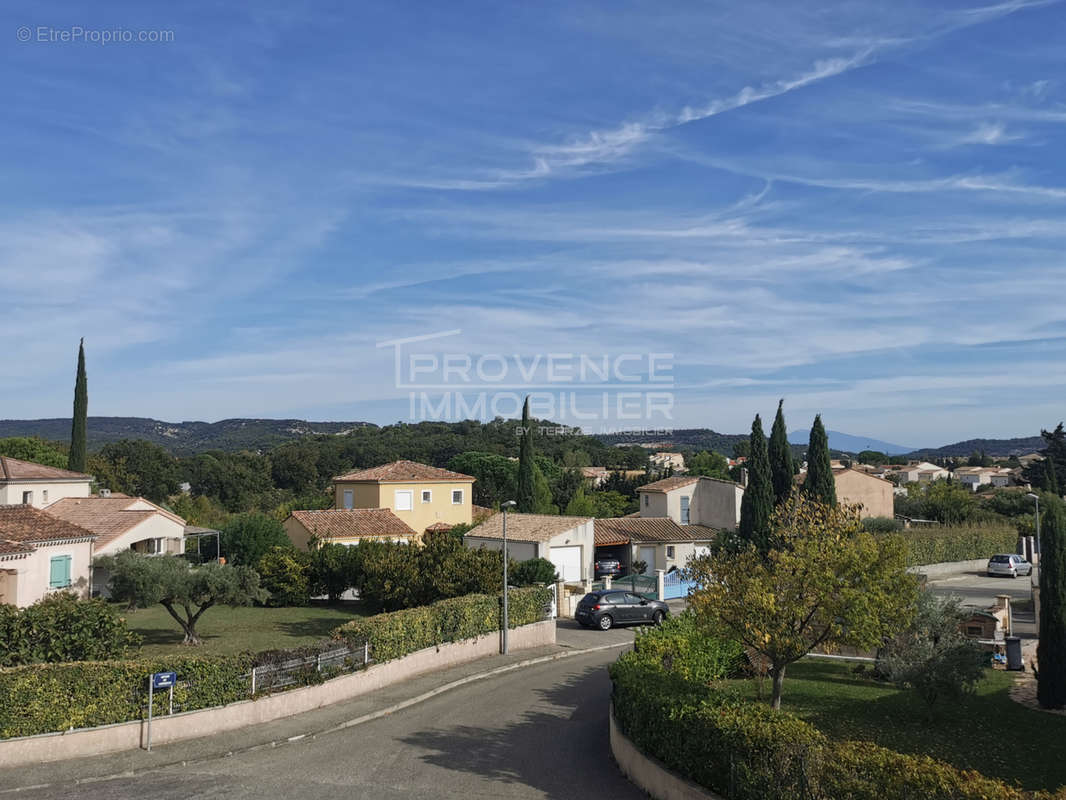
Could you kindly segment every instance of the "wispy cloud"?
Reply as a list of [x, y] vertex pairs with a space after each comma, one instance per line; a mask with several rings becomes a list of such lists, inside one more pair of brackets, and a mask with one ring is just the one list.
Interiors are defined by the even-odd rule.
[[995, 123], [982, 123], [974, 130], [959, 139], [960, 144], [998, 145], [1016, 141], [1023, 138], [1020, 134], [1008, 133], [1006, 125], [1000, 121]]

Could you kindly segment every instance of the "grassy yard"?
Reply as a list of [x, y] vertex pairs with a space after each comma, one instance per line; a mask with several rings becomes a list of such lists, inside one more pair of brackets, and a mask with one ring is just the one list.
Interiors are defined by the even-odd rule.
[[203, 641], [201, 646], [194, 648], [181, 645], [183, 635], [176, 621], [159, 605], [128, 613], [123, 606], [116, 606], [117, 612], [126, 619], [129, 628], [145, 638], [140, 653], [151, 656], [172, 653], [220, 654], [292, 647], [308, 644], [325, 637], [337, 626], [365, 613], [359, 602], [346, 602], [336, 606], [316, 605], [305, 607], [280, 608], [219, 606], [208, 609], [197, 624], [197, 631]]
[[[989, 670], [975, 697], [938, 706], [934, 720], [929, 723], [924, 705], [912, 694], [855, 674], [853, 663], [818, 661], [809, 658], [788, 668], [784, 685], [783, 706], [837, 739], [867, 740], [898, 751], [929, 755], [962, 768], [970, 768], [1029, 789], [1055, 789], [1066, 783], [1066, 717], [1031, 710], [1010, 700], [1007, 693], [1015, 678], [1012, 673]], [[756, 692], [753, 680], [729, 681], [735, 691], [754, 699]], [[770, 686], [766, 680], [763, 697], [768, 697]]]

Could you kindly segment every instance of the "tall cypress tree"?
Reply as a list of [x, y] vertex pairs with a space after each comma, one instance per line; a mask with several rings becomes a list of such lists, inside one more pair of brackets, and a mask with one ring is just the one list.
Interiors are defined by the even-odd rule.
[[807, 454], [807, 474], [802, 488], [804, 493], [808, 498], [827, 505], [835, 506], [837, 502], [835, 487], [835, 480], [833, 475], [827, 435], [819, 414], [817, 415], [811, 429]]
[[1059, 496], [1061, 495], [1059, 482], [1057, 476], [1054, 460], [1049, 454], [1044, 459], [1043, 488], [1047, 491]]
[[533, 434], [529, 411], [529, 399], [527, 395], [524, 405], [522, 416], [522, 432], [521, 436], [516, 495], [517, 511], [525, 513], [534, 513], [537, 509], [537, 503], [535, 473]]
[[788, 442], [786, 425], [783, 414], [783, 400], [781, 398], [772, 428], [768, 449], [774, 495], [776, 505], [782, 505], [790, 496], [793, 488], [794, 468], [791, 448]]
[[746, 464], [748, 471], [748, 482], [743, 495], [738, 533], [741, 538], [752, 543], [763, 553], [769, 552], [771, 536], [771, 518], [774, 506], [774, 496], [767, 442], [762, 429], [761, 418], [757, 414], [752, 425], [750, 437], [750, 454]]
[[71, 440], [68, 461], [68, 469], [78, 472], [84, 472], [86, 468], [87, 430], [87, 384], [84, 349], [84, 340], [82, 339], [79, 345], [76, 382], [74, 397]]
[[1040, 598], [1039, 641], [1036, 654], [1039, 665], [1037, 695], [1039, 704], [1044, 708], [1063, 708], [1066, 704], [1066, 517], [1061, 500], [1047, 496], [1041, 529], [1041, 552], [1039, 576]]

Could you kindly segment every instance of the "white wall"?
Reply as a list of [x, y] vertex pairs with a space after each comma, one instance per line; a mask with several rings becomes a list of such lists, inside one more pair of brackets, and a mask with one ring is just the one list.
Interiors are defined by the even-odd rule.
[[[508, 557], [517, 561], [524, 561], [537, 557], [537, 543], [517, 541], [508, 539]], [[472, 537], [468, 535], [463, 538], [467, 548], [476, 549], [483, 546], [488, 550], [501, 551], [503, 546], [502, 539], [487, 537]]]
[[[5, 599], [5, 602], [12, 602], [20, 608], [31, 605], [53, 590], [50, 586], [50, 576], [51, 558], [59, 556], [71, 555], [71, 585], [68, 589], [84, 596], [88, 596], [92, 543], [87, 541], [71, 544], [38, 544], [35, 551], [23, 559], [3, 562], [5, 569], [14, 569], [17, 573], [14, 577], [16, 586], [14, 599]], [[8, 575], [8, 586], [12, 578]]]
[[[23, 493], [29, 491], [33, 493], [32, 506], [42, 508], [61, 499], [69, 497], [84, 498], [90, 495], [90, 481], [69, 482], [26, 481], [7, 483], [0, 485], [0, 505], [15, 505], [23, 503]], [[44, 499], [47, 492], [47, 500]]]
[[740, 509], [744, 489], [737, 484], [709, 479], [700, 479], [692, 503], [692, 510], [690, 514], [690, 523], [721, 529], [734, 529], [739, 525]]
[[134, 543], [148, 539], [163, 538], [165, 542], [165, 553], [180, 554], [184, 549], [184, 526], [169, 518], [157, 513], [105, 545], [94, 550], [94, 556], [115, 555], [129, 549]]

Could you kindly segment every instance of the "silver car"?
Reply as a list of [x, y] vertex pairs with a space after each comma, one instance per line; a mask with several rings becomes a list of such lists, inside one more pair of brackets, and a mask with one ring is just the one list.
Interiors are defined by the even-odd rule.
[[987, 567], [987, 577], [1007, 576], [1015, 578], [1021, 575], [1031, 575], [1033, 565], [1022, 556], [1017, 554], [998, 554], [990, 557]]

